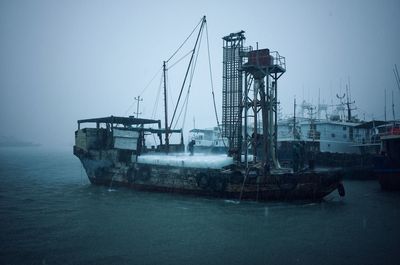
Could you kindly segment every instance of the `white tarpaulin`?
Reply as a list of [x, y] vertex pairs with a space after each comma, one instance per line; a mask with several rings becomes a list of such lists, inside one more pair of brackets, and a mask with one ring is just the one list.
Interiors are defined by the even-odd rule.
[[233, 158], [226, 155], [214, 155], [196, 154], [192, 156], [186, 153], [181, 154], [170, 154], [166, 155], [154, 154], [150, 154], [142, 155], [138, 157], [138, 163], [156, 165], [161, 165], [181, 167], [200, 168], [206, 168], [219, 169], [229, 165], [233, 164]]

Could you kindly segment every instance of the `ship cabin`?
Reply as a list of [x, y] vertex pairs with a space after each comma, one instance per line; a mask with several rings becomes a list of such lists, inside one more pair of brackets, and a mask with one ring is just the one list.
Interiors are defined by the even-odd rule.
[[[161, 127], [161, 121], [159, 120], [136, 118], [132, 116], [126, 117], [111, 116], [107, 117], [78, 120], [78, 129], [75, 133], [75, 141], [74, 152], [94, 150], [107, 150], [114, 149], [119, 150], [120, 155], [126, 157], [137, 156], [144, 153], [155, 152], [184, 152], [183, 134], [182, 130], [168, 130], [167, 137], [171, 137], [171, 134], [180, 134], [180, 142], [176, 144], [167, 144], [163, 143], [163, 135], [166, 136], [166, 130]], [[157, 136], [159, 144], [153, 145], [149, 148], [146, 144], [146, 135]], [[83, 123], [88, 125], [82, 128]]]

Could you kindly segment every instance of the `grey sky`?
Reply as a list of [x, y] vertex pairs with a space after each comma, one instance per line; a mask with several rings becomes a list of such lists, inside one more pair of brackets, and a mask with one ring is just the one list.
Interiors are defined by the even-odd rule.
[[[391, 94], [394, 90], [397, 117], [400, 117], [400, 92], [397, 88], [392, 70], [394, 63], [400, 64], [400, 1], [174, 1], [13, 1], [3, 0], [0, 5], [0, 135], [16, 137], [49, 145], [72, 145], [77, 119], [114, 115], [124, 115], [133, 102], [133, 98], [139, 94], [161, 66], [163, 60], [167, 59], [204, 15], [207, 16], [215, 88], [219, 113], [221, 104], [222, 36], [242, 29], [246, 31], [246, 45], [255, 46], [257, 41], [260, 47], [278, 51], [287, 59], [287, 72], [279, 81], [279, 97], [284, 113], [291, 113], [294, 95], [299, 100], [306, 99], [317, 103], [319, 88], [323, 99], [328, 104], [350, 78], [352, 96], [357, 105], [360, 117], [382, 119], [384, 107], [384, 88], [388, 91], [388, 106], [391, 104]], [[215, 124], [204, 39], [190, 99], [191, 107], [188, 113], [185, 129], [191, 129], [195, 115], [197, 127], [209, 127]], [[143, 116], [151, 116], [159, 83], [158, 77], [143, 94]], [[184, 74], [171, 69], [170, 86], [172, 97], [177, 94], [179, 83]], [[161, 97], [158, 109], [162, 109]], [[136, 110], [134, 105], [128, 114]], [[392, 117], [389, 106], [388, 117]]]

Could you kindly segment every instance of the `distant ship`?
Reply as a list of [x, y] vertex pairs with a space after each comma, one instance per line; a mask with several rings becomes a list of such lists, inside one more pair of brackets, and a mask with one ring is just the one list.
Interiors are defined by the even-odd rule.
[[[302, 154], [305, 160], [314, 160], [317, 166], [332, 167], [342, 167], [354, 177], [355, 169], [361, 175], [360, 178], [371, 178], [373, 169], [372, 165], [373, 157], [379, 154], [380, 144], [380, 137], [376, 127], [387, 122], [376, 120], [365, 122], [354, 117], [351, 113], [351, 109], [348, 109], [348, 115], [340, 114], [348, 103], [336, 105], [336, 109], [330, 113], [327, 112], [327, 105], [319, 104], [316, 107], [304, 101], [300, 105], [300, 116], [281, 120], [278, 124], [278, 144], [279, 156], [282, 161], [291, 161], [293, 158], [293, 145], [301, 146]], [[314, 115], [304, 116], [304, 111], [312, 112], [317, 109]], [[323, 110], [325, 115], [321, 116], [321, 110]]]
[[[134, 189], [204, 195], [235, 199], [261, 200], [320, 199], [336, 190], [343, 196], [345, 192], [341, 179], [343, 173], [339, 170], [320, 170], [313, 168], [294, 170], [280, 167], [276, 154], [276, 142], [274, 138], [277, 134], [275, 107], [276, 100], [266, 98], [264, 94], [277, 95], [277, 81], [286, 70], [285, 58], [267, 49], [257, 50], [243, 46], [244, 31], [224, 36], [223, 81], [223, 111], [221, 129], [221, 136], [226, 142], [228, 154], [206, 156], [201, 154], [186, 153], [182, 129], [171, 129], [180, 97], [179, 95], [172, 118], [168, 119], [166, 78], [167, 72], [166, 62], [163, 63], [164, 104], [164, 129], [159, 120], [130, 117], [118, 117], [112, 116], [100, 118], [78, 120], [78, 129], [75, 133], [74, 153], [81, 161], [91, 183], [109, 186], [126, 186]], [[252, 111], [259, 113], [262, 121], [261, 134], [253, 138], [246, 134], [243, 139], [240, 132], [244, 121], [245, 128]], [[204, 16], [199, 23], [199, 31], [182, 87], [184, 88], [187, 74], [193, 66], [198, 41], [207, 22]], [[246, 149], [241, 148], [243, 144], [257, 146], [250, 155]], [[146, 142], [147, 135], [157, 140], [157, 144], [149, 146]], [[255, 97], [251, 100], [247, 95], [251, 86]], [[95, 125], [81, 129], [82, 124], [89, 123]], [[178, 142], [174, 144], [171, 142], [175, 135]], [[259, 129], [255, 120], [255, 133]]]
[[[282, 166], [293, 167], [294, 156], [299, 156], [300, 167], [305, 167], [311, 159], [318, 167], [338, 167], [345, 168], [345, 172], [348, 177], [362, 179], [367, 179], [376, 178], [374, 172], [373, 161], [374, 157], [380, 153], [381, 141], [380, 142], [381, 126], [391, 122], [375, 120], [366, 122], [358, 120], [354, 118], [347, 119], [344, 115], [339, 115], [341, 105], [338, 105], [338, 111], [328, 114], [326, 105], [319, 105], [319, 108], [304, 101], [300, 104], [300, 109], [298, 116], [278, 120], [277, 155]], [[211, 128], [189, 130], [188, 141], [194, 140], [196, 152], [207, 153], [226, 153], [228, 149], [228, 139], [221, 136], [221, 130], [217, 127]], [[319, 114], [315, 117], [305, 116], [304, 112], [310, 109], [317, 109]], [[255, 128], [251, 122], [247, 128], [247, 133], [251, 135]], [[325, 111], [323, 118], [319, 115], [321, 110]], [[249, 145], [249, 152], [252, 152], [251, 147]], [[261, 128], [257, 132], [261, 134]], [[244, 136], [244, 127], [242, 131]]]

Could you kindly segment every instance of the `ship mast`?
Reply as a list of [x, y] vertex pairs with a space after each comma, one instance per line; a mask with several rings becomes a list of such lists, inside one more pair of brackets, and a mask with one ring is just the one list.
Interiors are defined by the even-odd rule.
[[297, 139], [297, 135], [296, 120], [296, 98], [294, 98], [294, 107], [293, 105], [294, 109], [293, 124], [293, 135], [295, 141]]
[[166, 75], [166, 71], [167, 71], [166, 67], [166, 63], [164, 60], [163, 65], [163, 78], [164, 96], [164, 107], [165, 131], [165, 150], [168, 154], [169, 148], [169, 137], [168, 120], [168, 113], [167, 96], [167, 92]]
[[[206, 22], [206, 18], [204, 15], [201, 20], [185, 40], [171, 56], [170, 55], [169, 59], [163, 62], [163, 73], [164, 107], [164, 111], [165, 133], [165, 150], [168, 154], [169, 150], [169, 140], [170, 134], [173, 130], [171, 130], [176, 115], [183, 91], [186, 85], [186, 82], [188, 78], [190, 70], [196, 66], [193, 65], [197, 62], [197, 57], [195, 60], [195, 55], [196, 51], [198, 52], [199, 41], [202, 35], [203, 29]], [[172, 117], [170, 121], [168, 121], [168, 114], [167, 77], [167, 63], [173, 58], [174, 58], [194, 32], [200, 25], [199, 31], [193, 48], [191, 51], [191, 55], [188, 67], [187, 67], [185, 75], [176, 105], [175, 105]], [[193, 76], [189, 77], [188, 92], [189, 93]], [[187, 56], [184, 56], [172, 65], [178, 64], [177, 63]], [[193, 75], [194, 69], [191, 74]], [[180, 141], [183, 142], [183, 140]]]
[[346, 85], [346, 104], [348, 115], [347, 114], [348, 118], [348, 121], [352, 121], [353, 119], [353, 117], [351, 113], [352, 110], [355, 110], [355, 108], [351, 108], [351, 105], [355, 103], [355, 101], [351, 101], [350, 88], [350, 80], [349, 82], [349, 86]]
[[[355, 103], [355, 101], [351, 101], [350, 88], [350, 82], [349, 80], [349, 85], [346, 85], [346, 93], [343, 94], [343, 96], [339, 96], [337, 93], [336, 96], [340, 101], [340, 104], [346, 108], [347, 110], [347, 117], [346, 121], [347, 121], [351, 122], [353, 119], [352, 112], [350, 111], [355, 110], [357, 109], [350, 106]], [[345, 120], [345, 116], [344, 109], [343, 110], [343, 120]], [[343, 100], [346, 96], [346, 101], [344, 102]]]

